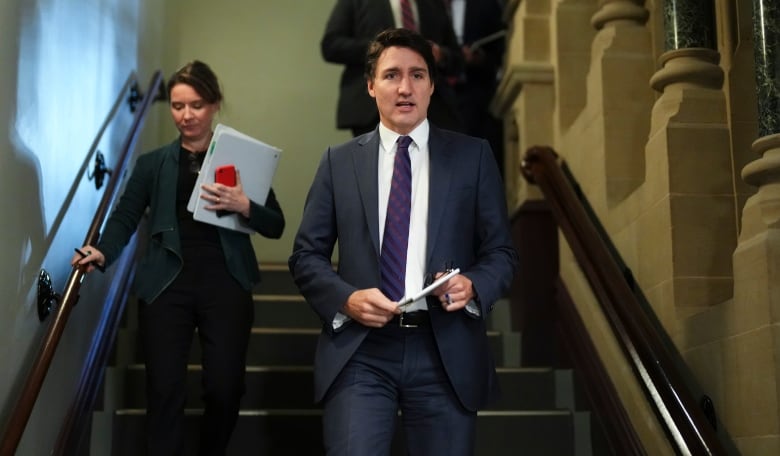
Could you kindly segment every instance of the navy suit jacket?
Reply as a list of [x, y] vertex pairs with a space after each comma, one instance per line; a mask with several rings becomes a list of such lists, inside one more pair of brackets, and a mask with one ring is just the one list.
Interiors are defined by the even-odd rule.
[[[379, 32], [396, 26], [389, 0], [337, 0], [327, 23], [321, 42], [321, 52], [325, 61], [345, 65], [341, 76], [337, 115], [337, 128], [374, 127], [379, 120], [375, 101], [368, 95], [364, 71], [367, 50], [370, 43]], [[444, 81], [444, 74], [457, 75], [462, 69], [462, 56], [451, 23], [441, 0], [416, 0], [419, 18], [419, 31], [425, 38], [438, 44], [446, 55], [439, 67], [440, 77], [435, 80], [436, 89], [432, 97], [428, 115], [433, 122], [442, 127], [457, 129], [461, 126], [458, 116], [454, 92]]]
[[[472, 282], [481, 306], [481, 318], [472, 317], [464, 311], [446, 313], [429, 298], [429, 309], [432, 328], [447, 376], [464, 407], [473, 411], [485, 405], [497, 391], [495, 368], [487, 338], [485, 318], [495, 302], [508, 289], [517, 260], [510, 236], [503, 186], [491, 149], [486, 141], [430, 126], [429, 141], [430, 167], [430, 186], [426, 264], [427, 272], [438, 272], [447, 261], [453, 262]], [[332, 321], [352, 293], [359, 289], [378, 288], [380, 283], [377, 168], [379, 149], [379, 132], [375, 130], [338, 146], [330, 148], [324, 153], [306, 201], [302, 220], [289, 262], [290, 269], [301, 293], [323, 322], [315, 356], [315, 400], [321, 401], [332, 382], [371, 329], [353, 321], [338, 332], [333, 332]], [[337, 271], [331, 266], [331, 256], [336, 245], [339, 253]]]

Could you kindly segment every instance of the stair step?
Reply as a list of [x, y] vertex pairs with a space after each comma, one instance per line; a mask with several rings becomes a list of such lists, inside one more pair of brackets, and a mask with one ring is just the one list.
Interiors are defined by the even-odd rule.
[[[258, 365], [309, 366], [313, 364], [316, 341], [320, 330], [315, 328], [253, 328], [250, 337], [247, 355], [247, 365]], [[137, 329], [124, 329], [119, 332], [116, 357], [117, 365], [143, 363], [143, 352]], [[189, 364], [200, 364], [201, 356], [200, 344], [196, 333], [194, 337], [189, 357]]]
[[254, 287], [254, 293], [277, 295], [295, 295], [299, 294], [299, 289], [295, 284], [291, 274], [286, 264], [278, 264], [274, 265], [263, 265], [261, 272], [261, 282]]
[[[282, 366], [266, 367], [248, 366], [246, 377], [246, 391], [242, 399], [241, 406], [242, 410], [257, 409], [309, 409], [314, 410], [320, 408], [314, 403], [313, 394], [313, 368], [309, 366]], [[143, 365], [131, 365], [126, 369], [125, 378], [125, 384], [122, 407], [131, 408], [142, 408], [146, 407], [145, 388], [145, 369]], [[201, 366], [189, 365], [188, 370], [186, 408], [196, 408], [202, 406], [201, 395]]]
[[[573, 416], [567, 412], [528, 411], [524, 412], [480, 412], [477, 421], [477, 448], [475, 454], [495, 456], [514, 456], [521, 454], [528, 456], [570, 456], [574, 454], [573, 441]], [[300, 455], [314, 456], [324, 454], [322, 447], [321, 412], [314, 410], [279, 410], [275, 411], [250, 410], [241, 412], [226, 456], [242, 456], [247, 454]], [[135, 456], [143, 453], [145, 416], [143, 410], [121, 410], [113, 416], [113, 456]], [[185, 416], [185, 432], [194, 437], [185, 439], [186, 443], [185, 455], [195, 455], [201, 410], [187, 409]], [[400, 428], [398, 426], [391, 455], [400, 456], [405, 454]]]
[[[320, 330], [316, 328], [253, 328], [251, 333], [247, 356], [247, 365], [279, 365], [286, 366], [313, 365], [315, 349]], [[121, 329], [118, 336], [117, 352], [114, 361], [118, 364], [136, 364], [143, 363], [143, 350], [137, 336], [137, 329]], [[489, 331], [488, 336], [493, 352], [494, 359], [498, 362], [503, 359], [503, 346], [500, 332]], [[201, 351], [199, 342], [196, 334], [194, 338], [189, 358], [189, 364], [199, 364], [201, 360]]]
[[[309, 366], [248, 366], [246, 377], [246, 392], [242, 400], [242, 409], [319, 409], [318, 405], [313, 402], [313, 368]], [[554, 371], [547, 369], [537, 369], [517, 368], [505, 369], [499, 368], [498, 373], [502, 396], [500, 401], [491, 405], [489, 409], [495, 411], [556, 409]], [[146, 404], [145, 393], [145, 367], [141, 364], [129, 365], [125, 370], [123, 394], [118, 406], [125, 408], [144, 408]], [[197, 365], [189, 365], [188, 370], [186, 407], [196, 408], [201, 406], [201, 367]]]
[[[254, 307], [254, 326], [266, 328], [302, 328], [319, 329], [321, 325], [320, 319], [301, 295], [280, 295], [253, 293]], [[488, 329], [493, 329], [504, 333], [511, 332], [504, 320], [509, 320], [505, 302], [498, 302], [488, 321]], [[133, 315], [132, 324], [125, 324], [124, 328], [133, 328], [137, 327], [135, 315]], [[137, 310], [135, 305], [130, 307], [126, 310], [135, 314]]]
[[294, 327], [299, 328], [320, 328], [321, 324], [317, 315], [310, 307], [301, 295], [283, 295], [261, 294], [253, 294], [255, 312], [254, 325], [259, 327], [274, 328]]

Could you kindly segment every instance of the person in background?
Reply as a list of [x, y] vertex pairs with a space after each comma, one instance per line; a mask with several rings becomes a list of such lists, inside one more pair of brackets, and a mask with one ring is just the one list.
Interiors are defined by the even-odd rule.
[[501, 121], [490, 113], [489, 107], [496, 91], [505, 48], [505, 39], [502, 32], [506, 29], [502, 17], [504, 3], [500, 0], [444, 0], [451, 18], [458, 42], [461, 48], [465, 64], [464, 71], [456, 78], [454, 86], [459, 114], [463, 122], [464, 132], [470, 135], [484, 138], [489, 141], [503, 176], [503, 127]]
[[[505, 197], [495, 161], [487, 141], [443, 129], [428, 121], [427, 112], [435, 86], [436, 64], [430, 42], [416, 32], [401, 28], [382, 31], [369, 46], [365, 76], [368, 92], [378, 108], [380, 123], [373, 131], [325, 151], [308, 194], [288, 266], [302, 294], [323, 323], [315, 358], [315, 400], [323, 402], [324, 445], [329, 456], [389, 455], [399, 408], [409, 456], [466, 456], [474, 453], [477, 411], [497, 394], [497, 378], [486, 332], [486, 317], [508, 288], [518, 259], [511, 241]], [[431, 280], [456, 267], [461, 271], [435, 288], [431, 295], [400, 306], [398, 302], [419, 292]], [[337, 270], [330, 264], [335, 245], [339, 245]]]
[[449, 85], [442, 83], [448, 75], [458, 75], [462, 69], [461, 53], [442, 0], [337, 0], [328, 20], [321, 42], [321, 53], [326, 62], [344, 65], [340, 81], [336, 119], [338, 129], [351, 129], [353, 137], [371, 131], [376, 127], [379, 117], [375, 104], [366, 92], [365, 81], [363, 77], [366, 51], [369, 43], [377, 33], [388, 28], [403, 27], [418, 31], [432, 43], [437, 70], [441, 75], [429, 109], [429, 116], [433, 122], [444, 128], [460, 131], [462, 124], [457, 109], [454, 91]]
[[[251, 289], [260, 279], [257, 259], [248, 234], [196, 221], [186, 207], [213, 132], [213, 120], [221, 105], [223, 97], [216, 75], [207, 64], [196, 60], [176, 71], [167, 83], [170, 112], [179, 135], [174, 141], [139, 157], [118, 204], [107, 221], [97, 246], [86, 245], [81, 248], [86, 256], [75, 255], [72, 262], [91, 272], [96, 266], [107, 267], [118, 258], [144, 216], [148, 214], [144, 254], [138, 266], [135, 279], [135, 292], [140, 301], [139, 324], [145, 357], [147, 406], [147, 447], [149, 455], [179, 456], [183, 451], [183, 425], [188, 357], [196, 328], [202, 351], [202, 377], [204, 408], [199, 450], [201, 455], [220, 455], [224, 453], [237, 420], [240, 400], [244, 392], [246, 355], [254, 313]], [[253, 176], [241, 176], [238, 170], [236, 186], [204, 183], [200, 197], [208, 201], [207, 209], [231, 211], [244, 218], [249, 226], [265, 237], [279, 239], [285, 226], [283, 213], [272, 189], [265, 201], [251, 201], [243, 191], [241, 180]]]

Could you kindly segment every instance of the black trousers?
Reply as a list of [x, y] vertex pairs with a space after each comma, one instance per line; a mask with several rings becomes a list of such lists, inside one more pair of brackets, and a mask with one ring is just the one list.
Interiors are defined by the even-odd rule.
[[139, 322], [146, 364], [148, 455], [182, 455], [184, 446], [184, 411], [186, 399], [187, 366], [193, 338], [196, 328], [202, 351], [202, 383], [204, 410], [200, 435], [200, 455], [223, 455], [237, 420], [240, 402], [245, 390], [245, 369], [247, 348], [254, 316], [251, 292], [243, 289], [228, 272], [220, 253], [209, 261], [189, 262], [171, 285], [152, 303], [141, 305]]

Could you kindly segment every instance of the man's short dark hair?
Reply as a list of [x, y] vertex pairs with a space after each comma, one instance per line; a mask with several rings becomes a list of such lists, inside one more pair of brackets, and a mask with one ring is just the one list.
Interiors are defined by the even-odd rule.
[[432, 48], [430, 42], [417, 32], [408, 29], [400, 28], [394, 28], [385, 30], [379, 33], [369, 45], [366, 57], [366, 61], [364, 73], [366, 79], [370, 81], [374, 77], [378, 60], [383, 51], [391, 47], [401, 47], [410, 49], [422, 56], [426, 63], [431, 83], [435, 80], [435, 76], [436, 66]]

